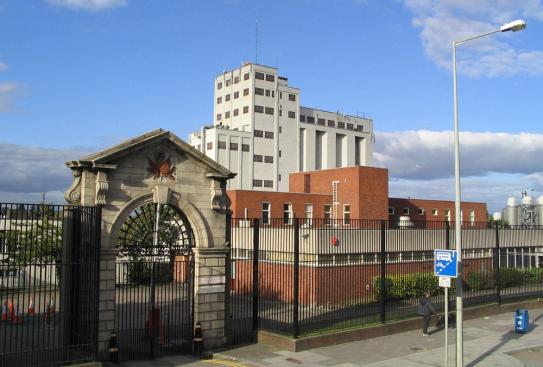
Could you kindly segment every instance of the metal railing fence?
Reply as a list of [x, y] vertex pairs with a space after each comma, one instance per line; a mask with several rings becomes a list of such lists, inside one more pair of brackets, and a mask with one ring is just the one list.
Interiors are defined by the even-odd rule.
[[[227, 237], [232, 246], [227, 269], [229, 273], [229, 296], [227, 333], [233, 343], [253, 340], [256, 330], [263, 329], [297, 336], [413, 317], [420, 298], [424, 292], [429, 291], [438, 309], [442, 309], [445, 301], [437, 279], [433, 274], [433, 249], [455, 249], [454, 222], [417, 222], [403, 223], [374, 220], [347, 220], [282, 218], [234, 218], [229, 220]], [[543, 295], [543, 227], [525, 228], [479, 222], [464, 222], [462, 230], [463, 257], [464, 305], [469, 306], [518, 298]], [[449, 301], [455, 300], [453, 287]]]

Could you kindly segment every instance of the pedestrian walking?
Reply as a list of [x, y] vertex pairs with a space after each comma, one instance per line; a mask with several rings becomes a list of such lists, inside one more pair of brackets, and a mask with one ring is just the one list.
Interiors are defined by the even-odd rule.
[[417, 308], [417, 314], [422, 316], [423, 328], [423, 336], [428, 336], [428, 327], [430, 323], [431, 316], [436, 314], [435, 308], [430, 298], [430, 292], [425, 292], [424, 296], [420, 300], [419, 304]]

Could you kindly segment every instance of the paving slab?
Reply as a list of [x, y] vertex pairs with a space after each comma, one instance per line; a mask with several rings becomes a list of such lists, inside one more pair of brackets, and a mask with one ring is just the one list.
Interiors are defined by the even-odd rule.
[[[354, 367], [358, 366], [379, 367], [403, 367], [444, 366], [444, 330], [433, 328], [428, 337], [423, 337], [420, 331], [409, 331], [387, 336], [326, 347], [295, 353], [268, 345], [254, 344], [230, 349], [214, 354], [214, 360], [197, 360], [188, 356], [167, 357], [158, 360], [126, 363], [117, 365], [123, 367], [201, 367], [205, 366], [254, 367]], [[526, 334], [514, 333], [514, 314], [510, 312], [466, 321], [464, 325], [464, 366], [469, 367], [543, 367], [543, 308], [530, 311], [530, 328]], [[449, 329], [449, 366], [454, 366], [456, 329]]]

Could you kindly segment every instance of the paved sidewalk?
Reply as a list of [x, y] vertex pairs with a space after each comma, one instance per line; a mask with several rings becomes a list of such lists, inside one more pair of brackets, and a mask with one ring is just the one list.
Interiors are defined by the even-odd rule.
[[[444, 366], [444, 330], [430, 330], [430, 336], [424, 338], [419, 331], [411, 331], [398, 334], [295, 353], [263, 345], [256, 344], [232, 349], [215, 354], [213, 361], [196, 361], [189, 358], [173, 357], [151, 362], [140, 362], [121, 365], [124, 366], [175, 367], [184, 366], [279, 367], [313, 366], [318, 367], [352, 367], [356, 366], [385, 367]], [[466, 367], [480, 366], [511, 367], [543, 367], [543, 309], [530, 311], [530, 328], [527, 334], [517, 334], [513, 331], [514, 323], [514, 313], [502, 314], [464, 322], [464, 363]], [[450, 329], [449, 334], [449, 366], [454, 366], [455, 346], [455, 329]]]

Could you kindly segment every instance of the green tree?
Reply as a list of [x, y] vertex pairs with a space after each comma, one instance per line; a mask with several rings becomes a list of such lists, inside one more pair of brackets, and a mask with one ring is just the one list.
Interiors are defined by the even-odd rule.
[[60, 267], [62, 246], [62, 221], [58, 220], [55, 212], [45, 205], [40, 205], [38, 209], [30, 211], [26, 210], [24, 212], [18, 209], [17, 219], [7, 221], [11, 225], [4, 234], [6, 245], [6, 255], [2, 261], [10, 267], [18, 267], [30, 265], [41, 266], [54, 265], [58, 276], [60, 271]]

